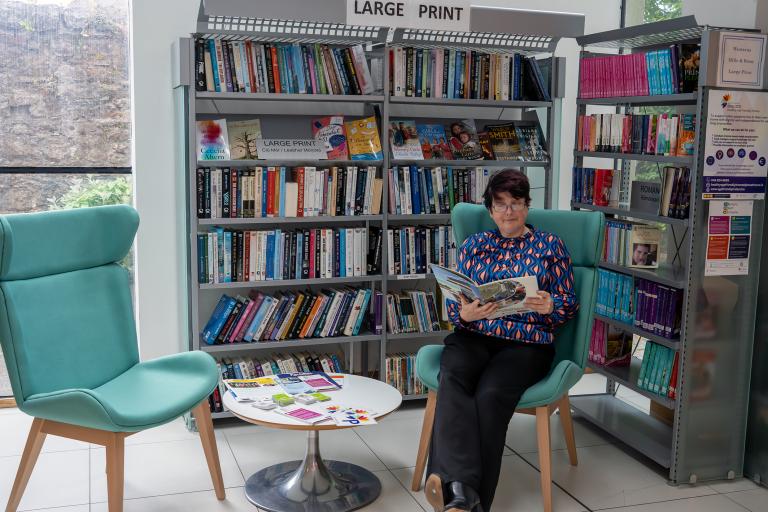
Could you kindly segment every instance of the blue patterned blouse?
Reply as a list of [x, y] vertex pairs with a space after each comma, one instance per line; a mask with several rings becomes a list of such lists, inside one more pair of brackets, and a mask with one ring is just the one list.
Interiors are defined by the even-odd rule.
[[553, 343], [553, 330], [574, 316], [579, 308], [574, 289], [574, 279], [570, 255], [560, 238], [550, 233], [536, 230], [529, 225], [529, 232], [517, 238], [504, 238], [498, 229], [475, 234], [466, 239], [458, 251], [458, 271], [469, 277], [479, 284], [512, 277], [536, 275], [539, 288], [550, 293], [554, 304], [553, 312], [548, 315], [530, 313], [476, 321], [467, 323], [459, 318], [460, 304], [454, 301], [447, 300], [448, 317], [456, 326], [485, 335], [531, 343], [544, 344]]

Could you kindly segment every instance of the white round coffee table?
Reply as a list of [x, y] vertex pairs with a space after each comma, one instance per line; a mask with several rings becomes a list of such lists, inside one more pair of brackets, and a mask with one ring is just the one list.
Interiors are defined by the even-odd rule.
[[[262, 469], [247, 479], [245, 490], [248, 500], [259, 508], [273, 512], [346, 512], [360, 508], [374, 501], [381, 493], [381, 483], [373, 473], [362, 467], [341, 461], [324, 461], [321, 457], [319, 447], [319, 431], [352, 428], [348, 426], [338, 426], [331, 420], [309, 425], [298, 420], [270, 411], [261, 410], [248, 403], [239, 403], [228, 393], [224, 393], [223, 404], [238, 418], [251, 423], [273, 428], [308, 431], [308, 441], [304, 459], [281, 463]], [[359, 376], [344, 374], [343, 389], [325, 392], [333, 400], [325, 403], [364, 408], [374, 411], [377, 421], [397, 409], [403, 400], [400, 392], [382, 381]], [[266, 395], [283, 392], [279, 389]]]

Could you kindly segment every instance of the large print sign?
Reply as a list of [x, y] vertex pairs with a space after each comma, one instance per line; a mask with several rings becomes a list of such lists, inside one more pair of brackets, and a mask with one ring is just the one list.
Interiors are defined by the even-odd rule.
[[447, 31], [470, 32], [470, 0], [442, 0], [438, 1], [420, 0], [347, 0], [347, 14], [346, 23], [350, 25], [373, 26], [385, 26], [399, 28], [437, 29]]

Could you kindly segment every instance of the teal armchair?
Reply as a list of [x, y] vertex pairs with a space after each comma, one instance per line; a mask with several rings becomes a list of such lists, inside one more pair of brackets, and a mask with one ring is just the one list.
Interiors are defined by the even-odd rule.
[[5, 512], [16, 511], [47, 433], [106, 446], [109, 512], [122, 512], [124, 440], [128, 435], [169, 422], [190, 410], [195, 417], [217, 497], [224, 500], [225, 493], [207, 398], [219, 381], [215, 361], [203, 352], [187, 352], [140, 363], [139, 358], [128, 272], [118, 264], [130, 250], [139, 222], [137, 213], [129, 206], [109, 206], [93, 208], [18, 215], [0, 216], [0, 340], [17, 406], [34, 419]]
[[[563, 240], [572, 257], [576, 292], [580, 306], [577, 316], [559, 329], [555, 337], [556, 354], [549, 375], [528, 389], [522, 397], [516, 412], [535, 415], [537, 420], [537, 430], [544, 512], [551, 512], [551, 466], [549, 418], [554, 411], [559, 409], [571, 465], [578, 465], [568, 394], [568, 390], [577, 383], [583, 374], [586, 365], [597, 287], [597, 266], [603, 241], [604, 215], [598, 212], [540, 210], [531, 210], [526, 221], [537, 229], [554, 233]], [[443, 346], [430, 345], [420, 348], [416, 361], [416, 374], [429, 390], [415, 470], [411, 489], [418, 491], [422, 483], [432, 431], [438, 389], [440, 362]], [[462, 203], [453, 208], [451, 219], [457, 244], [461, 243], [472, 234], [497, 228], [484, 206]]]

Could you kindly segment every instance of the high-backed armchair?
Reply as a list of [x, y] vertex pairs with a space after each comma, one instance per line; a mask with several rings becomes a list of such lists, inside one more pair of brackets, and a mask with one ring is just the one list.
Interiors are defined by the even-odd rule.
[[124, 439], [133, 433], [164, 424], [191, 410], [195, 417], [217, 497], [224, 500], [225, 493], [207, 398], [219, 381], [215, 361], [203, 352], [186, 352], [141, 363], [139, 358], [128, 272], [118, 264], [130, 250], [140, 220], [135, 210], [127, 206], [109, 206], [93, 208], [18, 215], [0, 216], [0, 339], [17, 406], [34, 419], [5, 512], [16, 511], [47, 433], [106, 446], [109, 512], [122, 512]]
[[[559, 409], [571, 465], [577, 465], [577, 456], [568, 396], [568, 391], [582, 377], [586, 365], [597, 287], [597, 269], [604, 231], [604, 215], [598, 212], [539, 210], [530, 210], [526, 221], [538, 229], [556, 234], [563, 240], [572, 257], [576, 293], [580, 306], [577, 316], [559, 329], [555, 336], [556, 354], [549, 375], [523, 393], [516, 412], [536, 415], [542, 491], [545, 512], [551, 512], [551, 463], [549, 418], [554, 411]], [[443, 346], [429, 345], [419, 349], [416, 362], [416, 374], [429, 391], [412, 485], [414, 492], [420, 489], [424, 473], [432, 431], [439, 381], [439, 370]], [[450, 216], [457, 246], [474, 233], [495, 229], [496, 225], [483, 205], [461, 203], [455, 206]]]

